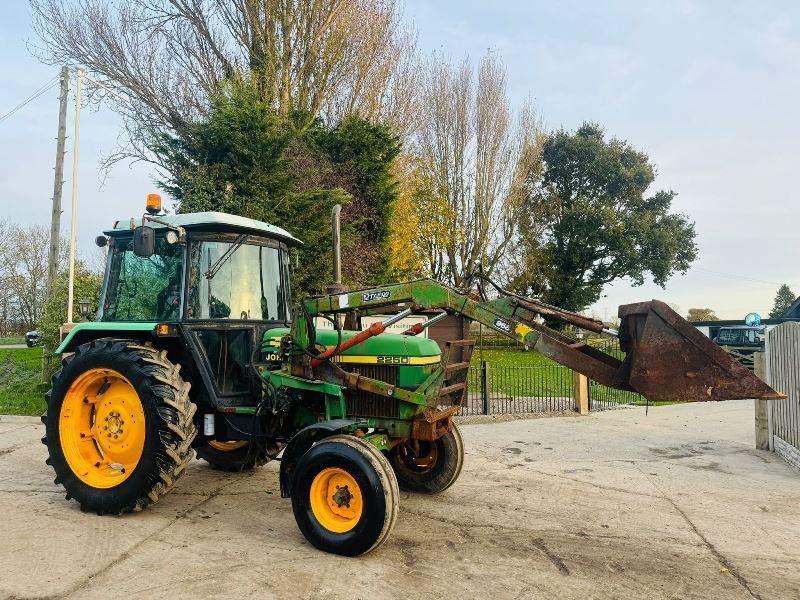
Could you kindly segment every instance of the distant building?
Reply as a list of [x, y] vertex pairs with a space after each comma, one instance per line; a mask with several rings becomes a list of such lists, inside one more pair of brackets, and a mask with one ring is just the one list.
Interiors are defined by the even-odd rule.
[[745, 323], [744, 319], [738, 320], [698, 321], [693, 321], [692, 324], [705, 335], [713, 340], [717, 338], [719, 333], [720, 329], [745, 329], [752, 330], [759, 329], [759, 333], [762, 337], [772, 328], [784, 322], [791, 321], [800, 321], [800, 297], [798, 297], [788, 309], [778, 318], [762, 318], [760, 328], [748, 327]]
[[800, 320], [800, 295], [792, 304], [783, 314], [780, 318], [785, 319]]

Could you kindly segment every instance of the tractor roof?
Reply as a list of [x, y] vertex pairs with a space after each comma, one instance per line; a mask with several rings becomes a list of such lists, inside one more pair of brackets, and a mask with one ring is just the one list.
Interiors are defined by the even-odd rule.
[[[279, 239], [290, 245], [302, 245], [302, 242], [283, 229], [265, 222], [230, 214], [218, 212], [201, 212], [197, 213], [187, 213], [158, 216], [159, 220], [177, 227], [183, 227], [188, 230], [196, 230], [220, 232], [246, 233]], [[138, 225], [142, 223], [140, 218], [132, 218], [128, 220], [117, 221], [112, 229], [104, 231], [107, 236], [133, 230]], [[152, 221], [147, 221], [147, 224], [155, 229], [164, 229], [165, 225]]]

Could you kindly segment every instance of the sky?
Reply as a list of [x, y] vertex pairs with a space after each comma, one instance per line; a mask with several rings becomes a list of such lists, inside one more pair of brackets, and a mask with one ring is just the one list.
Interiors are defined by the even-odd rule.
[[[606, 0], [585, 2], [406, 0], [405, 17], [416, 29], [423, 52], [440, 51], [458, 60], [467, 54], [475, 63], [488, 50], [496, 52], [508, 68], [510, 100], [517, 107], [530, 96], [548, 128], [573, 130], [586, 120], [600, 123], [609, 134], [626, 140], [647, 153], [659, 172], [652, 190], [673, 189], [678, 195], [672, 207], [695, 221], [700, 256], [686, 274], [673, 276], [664, 289], [650, 283], [636, 288], [623, 281], [610, 285], [589, 312], [612, 320], [618, 305], [659, 297], [686, 313], [690, 307], [710, 307], [722, 318], [737, 319], [752, 311], [767, 315], [779, 285], [785, 282], [800, 295], [800, 265], [797, 242], [799, 207], [795, 182], [800, 134], [800, 3], [791, 0], [770, 2]], [[0, 123], [0, 180], [3, 216], [24, 224], [49, 224], [52, 192], [58, 100], [57, 86]], [[94, 236], [115, 220], [141, 213], [145, 195], [155, 190], [152, 169], [145, 164], [119, 164], [104, 178], [98, 164], [117, 145], [119, 118], [101, 106], [82, 111], [78, 179], [78, 242], [83, 254], [90, 253]], [[28, 49], [35, 42], [26, 1], [4, 1], [0, 13], [0, 116], [58, 74], [57, 67], [42, 65]], [[73, 107], [69, 112], [62, 229], [68, 232], [72, 177]]]

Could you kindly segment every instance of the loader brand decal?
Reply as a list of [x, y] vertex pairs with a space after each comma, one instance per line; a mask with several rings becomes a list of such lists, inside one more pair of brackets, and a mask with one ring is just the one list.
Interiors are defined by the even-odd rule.
[[379, 291], [366, 293], [362, 294], [361, 298], [362, 302], [368, 302], [378, 300], [388, 300], [391, 296], [391, 292], [388, 290]]
[[504, 320], [498, 318], [494, 321], [493, 325], [498, 329], [505, 332], [510, 333], [512, 330], [510, 323]]
[[515, 331], [516, 335], [524, 339], [531, 330], [533, 329], [521, 323], [517, 325]]

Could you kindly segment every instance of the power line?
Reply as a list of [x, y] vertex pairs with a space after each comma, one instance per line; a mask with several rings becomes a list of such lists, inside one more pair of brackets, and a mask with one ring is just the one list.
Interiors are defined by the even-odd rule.
[[778, 286], [783, 285], [783, 283], [767, 280], [760, 279], [742, 275], [735, 274], [716, 271], [708, 269], [701, 267], [693, 267], [691, 268], [708, 273], [716, 276], [729, 278], [736, 279], [746, 280], [760, 283], [764, 283]]
[[57, 75], [47, 82], [45, 84], [23, 101], [6, 113], [0, 116], [0, 123], [17, 112], [26, 105], [45, 93], [59, 82], [59, 76]]

